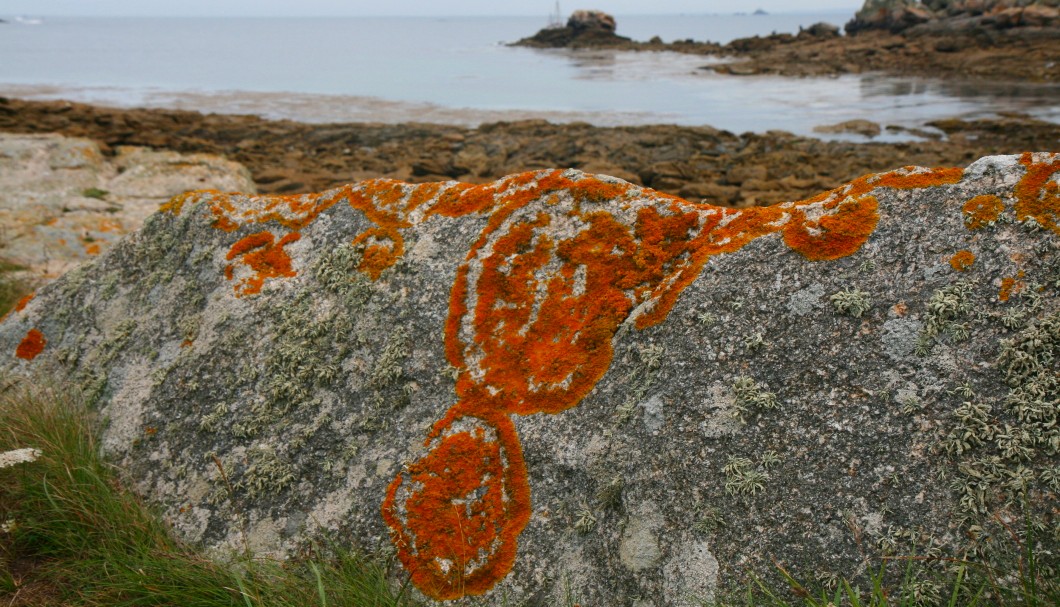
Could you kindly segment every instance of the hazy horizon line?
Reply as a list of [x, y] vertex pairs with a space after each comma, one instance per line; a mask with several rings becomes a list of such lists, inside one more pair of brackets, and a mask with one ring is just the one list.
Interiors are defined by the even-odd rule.
[[[19, 13], [0, 13], [0, 19], [31, 18], [249, 18], [278, 19], [303, 18], [378, 18], [383, 17], [406, 18], [446, 18], [469, 17], [547, 17], [548, 14], [521, 12], [517, 13], [485, 13], [429, 14], [288, 14], [263, 15], [259, 14], [219, 14], [213, 13], [191, 14], [148, 14], [144, 13], [98, 14]], [[754, 16], [753, 11], [705, 12], [678, 11], [680, 12], [644, 12], [632, 13], [614, 12], [614, 16], [625, 17], [666, 16]], [[767, 15], [853, 14], [857, 10], [831, 8], [812, 10], [789, 10], [768, 12]]]

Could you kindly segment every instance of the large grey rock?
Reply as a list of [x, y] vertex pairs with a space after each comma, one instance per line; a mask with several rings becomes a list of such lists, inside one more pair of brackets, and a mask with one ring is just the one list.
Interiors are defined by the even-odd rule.
[[78, 387], [108, 422], [103, 443], [138, 491], [160, 507], [181, 537], [219, 551], [243, 546], [283, 556], [318, 534], [373, 551], [395, 551], [418, 590], [438, 599], [483, 592], [485, 604], [547, 604], [571, 599], [593, 605], [690, 605], [781, 565], [804, 580], [859, 575], [864, 561], [885, 554], [937, 554], [989, 558], [1010, 535], [1037, 529], [1039, 567], [1056, 568], [1058, 549], [1058, 362], [1060, 358], [1060, 154], [984, 158], [964, 170], [907, 168], [858, 180], [810, 201], [736, 210], [695, 204], [609, 178], [568, 171], [527, 173], [482, 186], [369, 181], [316, 195], [276, 197], [203, 193], [179, 197], [106, 254], [49, 285], [0, 325], [0, 347], [8, 373], [48, 376]]

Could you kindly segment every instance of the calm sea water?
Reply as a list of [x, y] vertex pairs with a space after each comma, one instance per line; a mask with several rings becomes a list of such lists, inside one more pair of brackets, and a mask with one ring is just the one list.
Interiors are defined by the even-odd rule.
[[[558, 121], [582, 120], [601, 125], [668, 123], [712, 126], [736, 132], [777, 129], [810, 135], [814, 126], [860, 117], [909, 127], [938, 117], [991, 115], [1001, 111], [1019, 111], [1060, 122], [1060, 85], [1001, 85], [863, 76], [803, 79], [722, 76], [701, 68], [712, 59], [671, 53], [572, 52], [511, 48], [502, 44], [536, 32], [544, 19], [521, 17], [454, 18], [156, 19], [55, 18], [38, 25], [0, 24], [0, 95], [45, 99], [63, 98], [111, 105], [165, 107], [259, 115], [308, 121], [422, 121], [467, 124], [535, 117]], [[642, 41], [658, 34], [665, 40], [690, 38], [725, 42], [739, 36], [789, 31], [823, 20], [841, 25], [849, 14], [816, 14], [755, 16], [618, 16], [619, 33]]]

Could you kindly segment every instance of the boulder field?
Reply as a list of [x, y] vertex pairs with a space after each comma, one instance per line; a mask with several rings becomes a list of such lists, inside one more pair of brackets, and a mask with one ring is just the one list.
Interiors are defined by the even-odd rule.
[[782, 566], [800, 579], [857, 578], [867, 562], [888, 555], [950, 555], [991, 562], [1013, 537], [1034, 542], [1043, 575], [1055, 575], [1060, 538], [1057, 493], [1060, 488], [1060, 300], [1060, 154], [983, 157], [966, 168], [904, 168], [860, 178], [807, 200], [741, 210], [694, 203], [611, 178], [569, 170], [535, 170], [480, 185], [369, 180], [316, 194], [281, 196], [195, 192], [172, 199], [137, 232], [22, 302], [0, 326], [0, 358], [7, 374], [48, 377], [75, 390], [106, 420], [102, 443], [136, 490], [159, 507], [181, 538], [216, 551], [251, 549], [283, 557], [316, 537], [395, 557], [397, 574], [430, 600], [476, 596], [476, 604], [696, 605]]

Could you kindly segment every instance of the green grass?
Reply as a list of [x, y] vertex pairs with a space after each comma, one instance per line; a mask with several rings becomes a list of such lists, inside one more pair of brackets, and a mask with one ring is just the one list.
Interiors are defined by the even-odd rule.
[[13, 309], [18, 302], [32, 291], [31, 285], [24, 279], [18, 277], [18, 273], [26, 268], [0, 259], [0, 315], [5, 314]]
[[60, 599], [63, 605], [92, 606], [268, 607], [343, 606], [402, 607], [413, 605], [403, 588], [394, 588], [383, 566], [345, 550], [318, 544], [307, 548], [308, 557], [280, 562], [242, 554], [225, 563], [205, 557], [200, 550], [174, 539], [160, 517], [121, 486], [114, 468], [100, 456], [92, 417], [66, 396], [38, 391], [33, 395], [21, 386], [8, 386], [0, 397], [0, 452], [32, 446], [43, 453], [37, 461], [0, 469], [0, 524], [14, 520], [14, 530], [0, 536], [0, 605], [18, 600], [19, 591], [29, 586], [46, 586], [44, 602], [13, 603], [27, 605], [54, 605]]

